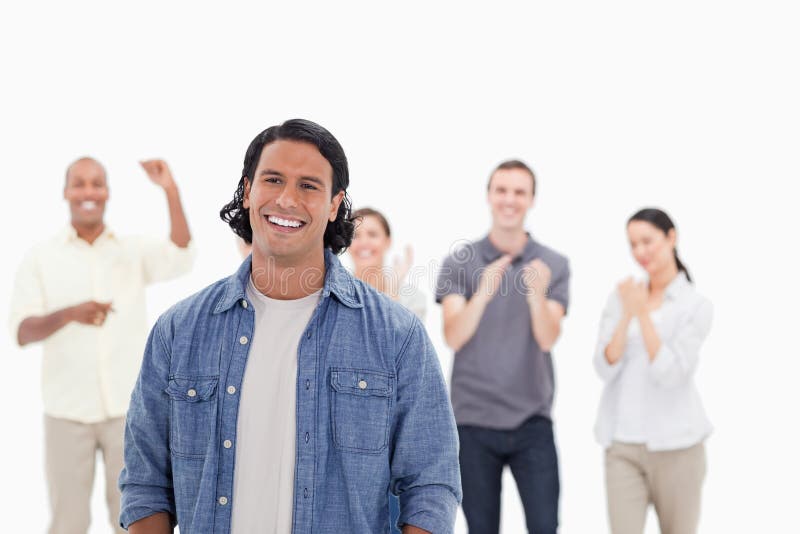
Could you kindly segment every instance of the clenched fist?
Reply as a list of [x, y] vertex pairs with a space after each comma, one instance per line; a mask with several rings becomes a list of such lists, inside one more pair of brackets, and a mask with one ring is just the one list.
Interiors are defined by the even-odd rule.
[[490, 298], [494, 297], [501, 287], [501, 282], [505, 271], [510, 264], [512, 259], [510, 255], [506, 254], [486, 266], [481, 275], [477, 293], [488, 296]]
[[619, 296], [622, 302], [624, 312], [630, 317], [634, 317], [640, 314], [646, 310], [648, 295], [648, 290], [645, 282], [637, 282], [629, 277], [621, 282], [618, 286]]
[[541, 259], [536, 258], [523, 267], [523, 271], [522, 276], [528, 291], [527, 295], [529, 299], [545, 298], [550, 286], [552, 275], [550, 268]]
[[169, 167], [165, 161], [160, 159], [154, 159], [150, 160], [140, 161], [140, 164], [147, 174], [151, 181], [163, 188], [165, 190], [175, 187], [175, 182]]
[[97, 326], [101, 326], [106, 320], [108, 312], [113, 311], [111, 302], [104, 303], [93, 301], [88, 301], [69, 308], [69, 316], [70, 320], [83, 324]]

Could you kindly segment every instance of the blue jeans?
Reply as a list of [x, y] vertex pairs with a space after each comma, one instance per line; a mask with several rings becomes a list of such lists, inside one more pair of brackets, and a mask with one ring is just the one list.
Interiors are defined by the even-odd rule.
[[560, 489], [557, 453], [550, 419], [540, 416], [533, 416], [516, 429], [508, 430], [496, 430], [473, 426], [459, 425], [460, 452], [459, 456], [463, 491], [462, 507], [467, 521], [469, 534], [498, 534], [500, 521], [500, 504], [501, 480], [504, 467], [509, 466], [516, 482], [525, 512], [527, 529], [530, 534], [555, 534], [558, 526], [558, 502]]

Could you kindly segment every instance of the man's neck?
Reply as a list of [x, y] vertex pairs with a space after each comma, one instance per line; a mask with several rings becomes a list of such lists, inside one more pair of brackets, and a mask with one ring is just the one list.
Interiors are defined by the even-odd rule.
[[514, 256], [520, 253], [525, 246], [528, 240], [528, 235], [524, 228], [505, 229], [494, 227], [489, 231], [489, 240], [496, 249], [505, 254], [510, 254]]
[[98, 224], [94, 225], [83, 225], [77, 224], [72, 220], [71, 225], [76, 231], [78, 237], [83, 240], [91, 244], [102, 234], [105, 229], [105, 225], [102, 221]]
[[251, 272], [251, 279], [255, 288], [267, 297], [279, 300], [293, 300], [305, 297], [323, 288], [326, 273], [324, 255], [322, 250], [317, 254], [299, 260], [295, 259], [279, 258], [272, 256], [265, 257], [253, 249]]

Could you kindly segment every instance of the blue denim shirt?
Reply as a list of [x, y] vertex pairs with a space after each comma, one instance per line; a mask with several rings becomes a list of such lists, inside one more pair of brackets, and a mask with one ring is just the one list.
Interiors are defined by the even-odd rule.
[[[352, 276], [341, 265], [337, 257], [325, 249], [326, 273], [322, 296], [299, 342], [296, 417], [297, 439], [292, 533], [386, 533], [389, 529], [387, 488], [400, 497], [400, 521], [436, 533], [451, 533], [461, 496], [456, 428], [439, 362], [422, 324], [410, 312]], [[231, 516], [236, 447], [224, 448], [221, 443], [229, 438], [235, 445], [239, 396], [254, 327], [254, 312], [244, 292], [252, 264], [249, 257], [234, 275], [216, 283], [171, 308], [157, 322], [149, 336], [140, 373], [130, 402], [125, 431], [125, 466], [119, 479], [122, 493], [121, 524], [125, 527], [156, 512], [168, 512], [184, 534], [229, 533]]]

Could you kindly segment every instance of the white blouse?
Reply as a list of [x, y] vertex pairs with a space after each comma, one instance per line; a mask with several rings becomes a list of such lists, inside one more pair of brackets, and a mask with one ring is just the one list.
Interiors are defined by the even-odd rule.
[[654, 360], [650, 361], [637, 319], [631, 321], [624, 353], [620, 360], [613, 365], [608, 364], [604, 353], [622, 316], [622, 303], [616, 290], [610, 295], [602, 316], [598, 341], [594, 356], [595, 369], [605, 383], [595, 427], [596, 438], [605, 448], [615, 441], [645, 444], [649, 450], [671, 450], [689, 447], [704, 440], [712, 430], [693, 379], [698, 360], [700, 347], [709, 333], [713, 312], [711, 302], [697, 292], [682, 272], [666, 288], [662, 306], [650, 314], [662, 345]]

